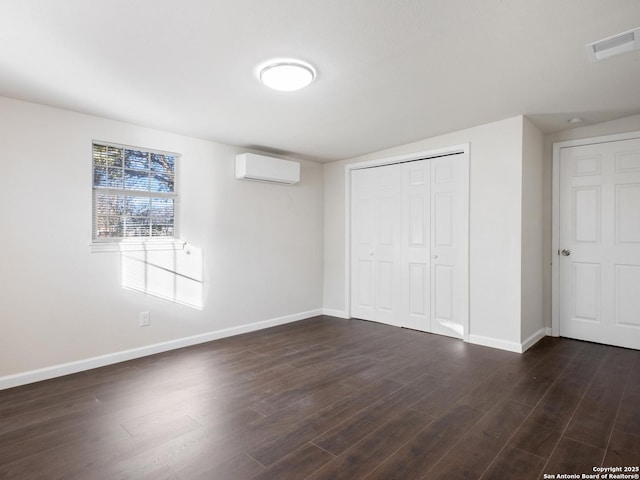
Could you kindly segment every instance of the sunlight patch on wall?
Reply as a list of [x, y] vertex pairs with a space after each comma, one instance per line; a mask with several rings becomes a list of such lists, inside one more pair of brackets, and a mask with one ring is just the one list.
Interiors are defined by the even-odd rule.
[[122, 287], [141, 292], [194, 308], [203, 309], [203, 253], [202, 249], [186, 243], [183, 250], [162, 250], [130, 251], [121, 253], [122, 265]]

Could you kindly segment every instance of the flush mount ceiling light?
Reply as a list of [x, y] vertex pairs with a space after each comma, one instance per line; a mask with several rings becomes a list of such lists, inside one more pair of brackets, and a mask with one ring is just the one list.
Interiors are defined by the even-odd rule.
[[315, 79], [315, 71], [312, 66], [305, 62], [293, 59], [286, 59], [282, 60], [272, 61], [262, 65], [259, 69], [258, 75], [262, 83], [271, 88], [276, 90], [285, 92], [299, 90], [309, 85]]

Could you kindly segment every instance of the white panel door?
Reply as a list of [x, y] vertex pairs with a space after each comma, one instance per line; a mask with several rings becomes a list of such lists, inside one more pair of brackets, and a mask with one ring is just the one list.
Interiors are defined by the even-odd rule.
[[631, 348], [640, 349], [640, 139], [561, 148], [560, 155], [560, 210], [559, 295], [560, 335], [568, 337]]
[[430, 332], [431, 328], [431, 180], [431, 164], [429, 159], [405, 163], [402, 167], [402, 231], [401, 240], [403, 253], [402, 262], [402, 326], [418, 330]]
[[351, 311], [353, 317], [461, 338], [463, 337], [467, 279], [465, 266], [467, 241], [465, 224], [467, 220], [466, 187], [467, 158], [461, 154], [384, 166], [353, 170], [351, 176]]
[[465, 249], [466, 243], [464, 223], [466, 219], [466, 171], [462, 155], [457, 155], [431, 159], [431, 187], [430, 191], [431, 203], [431, 332], [461, 338], [463, 334], [463, 310], [466, 278], [464, 273]]
[[352, 261], [351, 270], [352, 316], [363, 319], [378, 321], [400, 326], [400, 303], [401, 282], [400, 275], [401, 261], [400, 238], [401, 212], [401, 165], [390, 165], [382, 167], [357, 170], [351, 172], [352, 211], [351, 224], [351, 243]]

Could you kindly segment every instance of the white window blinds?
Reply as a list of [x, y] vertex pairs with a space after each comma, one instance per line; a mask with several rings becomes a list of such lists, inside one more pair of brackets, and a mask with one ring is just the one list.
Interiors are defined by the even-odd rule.
[[172, 153], [146, 150], [141, 148], [94, 142], [92, 151], [93, 165], [93, 242], [112, 242], [127, 239], [174, 238], [176, 233], [175, 210], [177, 197], [175, 188], [176, 176], [176, 165], [179, 155]]

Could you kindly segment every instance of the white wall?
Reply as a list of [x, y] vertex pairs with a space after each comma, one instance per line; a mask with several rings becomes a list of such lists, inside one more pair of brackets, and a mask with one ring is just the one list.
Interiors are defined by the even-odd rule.
[[[3, 225], [0, 241], [0, 378], [69, 362], [228, 329], [231, 333], [250, 323], [272, 320], [283, 321], [318, 313], [322, 305], [323, 219], [323, 165], [302, 161], [301, 184], [288, 186], [239, 181], [234, 178], [234, 156], [238, 148], [0, 97], [0, 200]], [[179, 212], [181, 237], [204, 251], [204, 308], [200, 310], [122, 288], [120, 253], [90, 253], [91, 211], [91, 143], [93, 139], [182, 153], [178, 185], [180, 197]], [[152, 326], [143, 328], [136, 326], [140, 311], [151, 311]]]
[[326, 311], [346, 314], [345, 253], [345, 164], [385, 158], [442, 148], [469, 142], [470, 146], [470, 340], [507, 349], [517, 348], [521, 341], [520, 317], [521, 313], [521, 278], [522, 156], [523, 116], [509, 119], [342, 161], [325, 164], [324, 170], [325, 186], [325, 221], [324, 306]]
[[[543, 268], [544, 326], [551, 327], [551, 180], [553, 142], [640, 130], [640, 115], [544, 136], [542, 191], [539, 158], [540, 132], [525, 118], [517, 117], [338, 162], [323, 165], [302, 161], [302, 183], [292, 187], [238, 181], [233, 178], [233, 159], [239, 148], [0, 97], [0, 199], [4, 227], [0, 239], [0, 380], [39, 369], [194, 336], [221, 335], [270, 324], [316, 314], [322, 305], [327, 313], [346, 316], [345, 290], [345, 164], [385, 158], [470, 142], [470, 332], [472, 341], [511, 349], [540, 328], [538, 275]], [[204, 308], [199, 310], [122, 288], [120, 254], [89, 252], [91, 213], [91, 141], [95, 139], [182, 153], [179, 183], [181, 237], [204, 251]], [[136, 321], [140, 311], [151, 311], [152, 327], [139, 328]], [[543, 207], [542, 228], [537, 214], [541, 200]], [[538, 260], [541, 243], [544, 249], [542, 268]]]
[[545, 326], [551, 329], [551, 309], [551, 296], [552, 286], [551, 282], [552, 240], [552, 186], [553, 164], [553, 143], [622, 133], [636, 132], [640, 131], [640, 115], [634, 115], [620, 119], [593, 125], [589, 125], [560, 132], [546, 135], [544, 139], [544, 222], [543, 226], [544, 236], [544, 310]]
[[525, 118], [523, 126], [522, 189], [522, 301], [521, 340], [525, 342], [529, 341], [533, 342], [544, 336], [545, 332], [543, 304], [543, 256], [545, 237], [543, 231], [544, 214], [543, 183], [544, 153], [544, 137], [538, 129], [529, 119]]

